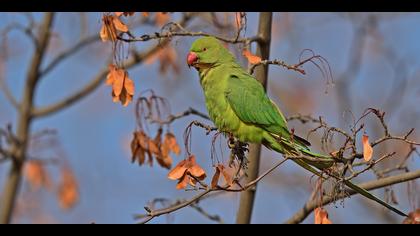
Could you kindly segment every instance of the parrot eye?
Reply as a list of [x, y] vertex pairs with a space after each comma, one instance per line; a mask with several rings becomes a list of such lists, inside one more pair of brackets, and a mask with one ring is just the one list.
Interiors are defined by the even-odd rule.
[[206, 51], [207, 49], [208, 48], [203, 48], [203, 51]]

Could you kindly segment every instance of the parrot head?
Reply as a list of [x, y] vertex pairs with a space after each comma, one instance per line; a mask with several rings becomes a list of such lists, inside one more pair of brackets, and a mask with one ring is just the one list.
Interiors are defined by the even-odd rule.
[[206, 36], [207, 37], [202, 37], [193, 42], [190, 51], [187, 56], [187, 62], [188, 66], [192, 66], [197, 69], [210, 67], [218, 63], [223, 63], [229, 61], [233, 61], [235, 60], [232, 54], [223, 46], [219, 40], [214, 37]]

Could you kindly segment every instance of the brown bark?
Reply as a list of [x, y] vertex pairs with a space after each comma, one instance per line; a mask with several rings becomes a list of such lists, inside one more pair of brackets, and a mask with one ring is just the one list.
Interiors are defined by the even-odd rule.
[[[264, 60], [269, 58], [271, 36], [272, 16], [272, 12], [261, 12], [259, 18], [258, 37], [257, 46], [257, 50], [256, 55], [260, 57]], [[251, 221], [253, 207], [255, 198], [256, 190], [256, 184], [255, 186], [246, 191], [241, 194], [240, 205], [238, 210], [236, 222], [239, 224], [249, 224]], [[250, 151], [248, 157], [250, 162], [249, 164], [248, 175], [246, 181], [247, 183], [254, 180], [258, 177], [261, 149], [261, 144], [250, 144]], [[256, 79], [262, 83], [265, 89], [267, 84], [268, 70], [268, 65], [256, 67]]]

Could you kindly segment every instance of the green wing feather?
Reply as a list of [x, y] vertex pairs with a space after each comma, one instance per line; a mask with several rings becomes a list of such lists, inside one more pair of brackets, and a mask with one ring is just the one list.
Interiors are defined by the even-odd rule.
[[269, 132], [285, 138], [290, 138], [290, 133], [287, 127], [286, 121], [283, 115], [267, 96], [262, 85], [259, 82], [249, 75], [245, 73], [231, 73], [228, 82], [228, 88], [225, 93], [225, 96], [231, 107], [237, 115], [243, 122], [259, 126]]

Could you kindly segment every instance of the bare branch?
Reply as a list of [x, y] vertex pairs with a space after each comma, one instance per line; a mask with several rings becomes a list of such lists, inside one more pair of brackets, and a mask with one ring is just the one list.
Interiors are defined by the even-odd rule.
[[[99, 87], [104, 80], [108, 72], [108, 68], [104, 68], [97, 74], [91, 82], [81, 89], [73, 94], [54, 104], [49, 105], [45, 107], [37, 108], [32, 111], [32, 115], [36, 118], [42, 117], [46, 116], [51, 115], [68, 107], [90, 94], [97, 88]], [[154, 54], [163, 47], [171, 41], [169, 39], [165, 39], [158, 44], [149, 48], [146, 52], [142, 53], [133, 53], [132, 58], [124, 63], [123, 67], [127, 69], [141, 63], [148, 58]], [[185, 25], [191, 19], [189, 16], [184, 16], [179, 25]]]
[[241, 192], [246, 190], [252, 187], [282, 164], [289, 159], [286, 158], [275, 165], [254, 180], [250, 182], [241, 189], [229, 189], [229, 186], [223, 187], [217, 186], [214, 188], [209, 188], [195, 196], [189, 200], [185, 200], [169, 207], [158, 210], [147, 209], [148, 213], [145, 215], [136, 215], [134, 219], [141, 219], [146, 218], [142, 221], [138, 223], [142, 224], [146, 223], [154, 218], [162, 215], [171, 213], [183, 208], [191, 205], [196, 203], [203, 197], [212, 192], [219, 191], [237, 192]]
[[181, 112], [177, 114], [170, 114], [166, 120], [151, 120], [150, 123], [157, 123], [161, 125], [170, 124], [176, 120], [177, 120], [190, 115], [196, 115], [204, 119], [210, 120], [210, 118], [205, 114], [195, 109], [190, 107], [189, 109], [183, 112]]
[[[320, 205], [327, 205], [333, 202], [347, 197], [358, 193], [352, 190], [348, 190], [347, 193], [344, 193], [339, 196], [331, 197], [327, 196], [323, 198], [322, 202], [316, 201], [309, 201], [305, 204], [303, 208], [297, 212], [289, 219], [284, 223], [290, 224], [294, 224], [299, 223], [306, 219], [307, 216], [316, 208]], [[359, 184], [360, 187], [369, 190], [373, 190], [384, 187], [420, 178], [420, 170], [402, 174], [384, 178], [378, 180], [370, 181], [365, 183]]]
[[212, 36], [220, 40], [225, 42], [234, 44], [241, 43], [247, 43], [258, 40], [258, 37], [250, 38], [228, 38], [220, 36], [216, 36], [212, 34], [206, 33], [201, 31], [197, 32], [186, 31], [182, 32], [174, 32], [170, 31], [172, 32], [161, 33], [155, 32], [155, 34], [147, 34], [140, 36], [136, 38], [126, 38], [118, 37], [119, 40], [126, 42], [142, 42], [151, 40], [162, 39], [170, 39], [175, 36], [189, 36], [193, 37], [206, 36]]
[[49, 73], [52, 69], [53, 69], [61, 62], [65, 59], [69, 57], [79, 51], [83, 48], [91, 44], [92, 43], [96, 42], [100, 39], [98, 35], [94, 35], [81, 39], [78, 43], [73, 46], [62, 52], [57, 56], [40, 72], [40, 76], [42, 77]]
[[33, 54], [28, 70], [23, 95], [22, 103], [19, 108], [19, 115], [17, 127], [17, 133], [16, 137], [19, 142], [14, 143], [11, 148], [11, 152], [14, 161], [11, 167], [4, 189], [1, 203], [2, 207], [0, 213], [0, 224], [10, 223], [18, 192], [18, 188], [21, 180], [23, 164], [26, 158], [26, 154], [28, 145], [28, 141], [30, 137], [30, 129], [32, 118], [33, 118], [31, 113], [33, 106], [35, 92], [39, 78], [39, 70], [46, 52], [46, 49], [49, 43], [51, 34], [51, 30], [55, 14], [51, 12], [49, 12], [44, 14], [44, 15], [37, 39], [38, 44], [34, 53]]
[[250, 68], [248, 72], [250, 73], [248, 74], [253, 74], [256, 67], [262, 65], [278, 65], [283, 67], [289, 70], [294, 70], [304, 75], [307, 73], [302, 69], [298, 67], [302, 65], [302, 63], [297, 64], [293, 65], [290, 65], [285, 62], [281, 60], [276, 59], [274, 60], [263, 60], [256, 64], [253, 64]]
[[159, 210], [154, 211], [150, 210], [146, 216], [144, 215], [138, 215], [134, 217], [137, 219], [146, 218], [146, 219], [138, 223], [140, 224], [144, 224], [148, 222], [154, 218], [159, 216], [161, 215], [168, 214], [172, 212], [176, 211], [192, 204], [196, 202], [201, 198], [213, 191], [212, 189], [209, 189], [195, 196], [191, 199], [180, 203], [174, 206], [173, 206]]
[[224, 222], [219, 215], [212, 215], [210, 214], [197, 204], [194, 203], [189, 206], [191, 207], [204, 216], [210, 220], [214, 221], [220, 224], [224, 224]]
[[6, 78], [0, 78], [0, 86], [2, 90], [3, 91], [6, 98], [17, 111], [19, 108], [19, 103], [12, 93], [11, 92], [9, 88], [6, 83]]

